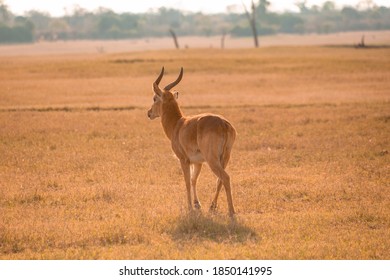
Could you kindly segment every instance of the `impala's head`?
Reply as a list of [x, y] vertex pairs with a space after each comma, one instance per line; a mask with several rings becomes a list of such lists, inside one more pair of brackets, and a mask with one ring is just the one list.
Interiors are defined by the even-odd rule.
[[153, 84], [153, 93], [154, 91], [153, 102], [152, 106], [148, 111], [148, 117], [152, 120], [156, 118], [161, 116], [162, 112], [162, 105], [164, 102], [168, 102], [170, 100], [179, 98], [178, 97], [178, 92], [172, 91], [172, 88], [176, 86], [181, 80], [183, 75], [183, 69], [182, 67], [178, 77], [175, 81], [167, 85], [164, 89], [160, 89], [159, 84], [164, 74], [164, 67], [162, 67], [161, 73]]

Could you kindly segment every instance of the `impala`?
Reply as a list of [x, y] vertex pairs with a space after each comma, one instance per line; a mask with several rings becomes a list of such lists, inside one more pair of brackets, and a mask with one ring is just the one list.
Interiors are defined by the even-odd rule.
[[158, 86], [164, 74], [164, 66], [160, 74], [153, 84], [154, 97], [152, 106], [148, 112], [148, 117], [152, 120], [161, 116], [161, 121], [164, 132], [171, 142], [172, 149], [180, 162], [186, 184], [188, 208], [192, 211], [192, 203], [191, 186], [194, 197], [194, 204], [195, 208], [200, 209], [201, 205], [198, 199], [196, 188], [197, 180], [204, 162], [206, 162], [217, 177], [217, 185], [216, 192], [211, 204], [210, 209], [212, 211], [216, 210], [218, 197], [223, 184], [226, 192], [229, 214], [232, 218], [235, 213], [232, 196], [230, 178], [225, 169], [230, 158], [231, 152], [236, 135], [236, 130], [226, 119], [220, 116], [208, 113], [192, 116], [184, 116], [177, 102], [178, 92], [171, 90], [181, 81], [183, 74], [183, 67], [177, 79], [162, 89]]

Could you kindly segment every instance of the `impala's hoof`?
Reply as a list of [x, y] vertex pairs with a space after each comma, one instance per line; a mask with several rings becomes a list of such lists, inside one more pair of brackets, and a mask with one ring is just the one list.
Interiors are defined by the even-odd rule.
[[201, 205], [199, 201], [194, 201], [194, 205], [195, 209], [200, 210], [201, 209]]
[[212, 203], [209, 209], [210, 212], [215, 212], [217, 208], [217, 204], [213, 202]]
[[235, 214], [230, 214], [229, 217], [230, 215], [230, 220], [233, 225], [237, 224], [237, 218]]

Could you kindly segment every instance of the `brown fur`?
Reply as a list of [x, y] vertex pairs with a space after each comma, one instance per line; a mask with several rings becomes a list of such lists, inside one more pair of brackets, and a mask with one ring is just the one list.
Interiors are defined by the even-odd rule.
[[230, 216], [233, 216], [235, 213], [231, 191], [230, 177], [225, 170], [228, 163], [236, 135], [236, 131], [229, 121], [221, 116], [208, 113], [192, 116], [184, 116], [180, 109], [175, 97], [176, 93], [169, 90], [161, 90], [156, 82], [152, 85], [155, 93], [154, 99], [155, 101], [148, 113], [150, 119], [161, 117], [162, 126], [166, 135], [171, 140], [172, 149], [180, 161], [183, 172], [187, 190], [188, 209], [192, 210], [191, 186], [194, 194], [194, 203], [196, 208], [200, 208], [200, 204], [196, 192], [196, 183], [203, 163], [207, 162], [211, 169], [217, 177], [217, 190], [211, 205], [210, 210], [215, 210], [217, 205], [218, 196], [223, 184], [225, 188]]

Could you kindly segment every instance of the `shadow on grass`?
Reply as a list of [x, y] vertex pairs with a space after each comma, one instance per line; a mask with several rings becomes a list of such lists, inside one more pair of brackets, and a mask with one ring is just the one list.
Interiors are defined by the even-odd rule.
[[211, 240], [219, 243], [226, 242], [238, 243], [245, 242], [250, 240], [254, 241], [259, 240], [259, 238], [254, 230], [244, 224], [240, 219], [233, 221], [229, 218], [216, 215], [197, 213], [193, 213], [191, 214], [179, 216], [173, 224], [170, 232], [174, 240], [180, 241], [201, 240]]

